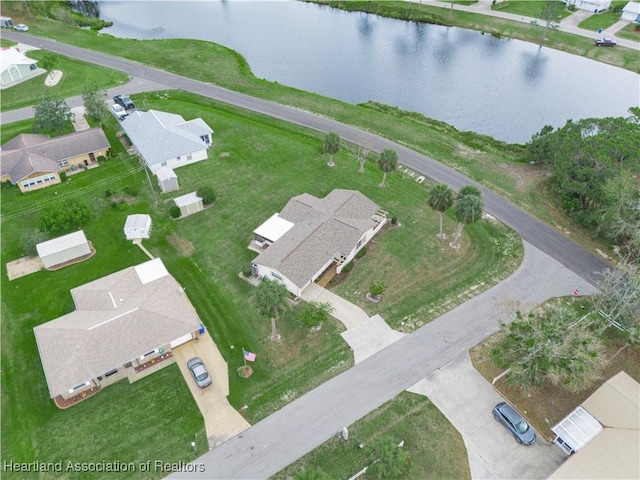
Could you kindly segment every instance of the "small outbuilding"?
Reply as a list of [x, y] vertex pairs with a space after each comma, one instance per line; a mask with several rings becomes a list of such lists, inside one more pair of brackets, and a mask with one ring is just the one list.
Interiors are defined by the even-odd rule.
[[178, 197], [174, 198], [175, 205], [180, 208], [181, 217], [185, 217], [193, 214], [203, 210], [204, 209], [203, 200], [202, 198], [198, 196], [196, 192], [192, 192], [185, 195]]
[[92, 252], [91, 247], [82, 230], [37, 244], [36, 248], [39, 256], [46, 268], [53, 268], [78, 259], [91, 255]]
[[156, 173], [158, 184], [162, 192], [165, 193], [171, 192], [179, 189], [178, 178], [173, 169], [166, 167], [161, 167]]
[[131, 240], [146, 239], [150, 238], [150, 233], [152, 225], [151, 216], [145, 214], [128, 215], [124, 228], [124, 232], [127, 240]]

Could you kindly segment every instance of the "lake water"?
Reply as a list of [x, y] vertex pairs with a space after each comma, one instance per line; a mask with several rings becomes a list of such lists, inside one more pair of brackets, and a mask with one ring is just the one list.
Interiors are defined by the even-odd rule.
[[344, 12], [324, 6], [288, 1], [127, 1], [107, 0], [100, 3], [101, 17], [115, 24], [104, 32], [122, 38], [192, 38], [212, 41], [237, 51], [246, 58], [256, 76], [352, 103], [372, 100], [417, 112], [453, 125], [458, 129], [480, 132], [509, 142], [524, 143], [545, 125], [561, 126], [569, 119], [626, 115], [628, 107], [640, 105], [640, 75], [580, 57], [512, 39], [499, 39], [475, 31], [388, 19], [369, 14]]

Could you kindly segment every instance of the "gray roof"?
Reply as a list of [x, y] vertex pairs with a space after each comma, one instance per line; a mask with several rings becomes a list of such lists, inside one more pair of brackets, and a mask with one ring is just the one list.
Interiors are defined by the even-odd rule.
[[212, 129], [200, 118], [186, 122], [182, 116], [160, 111], [150, 110], [147, 112], [135, 111], [124, 120], [121, 125], [129, 138], [148, 165], [160, 163], [205, 149], [207, 145], [199, 136], [213, 133]]
[[297, 286], [301, 288], [329, 261], [336, 255], [349, 255], [363, 234], [377, 225], [372, 218], [378, 210], [378, 206], [358, 191], [335, 189], [322, 200], [305, 193], [291, 199], [280, 213], [280, 217], [293, 223], [295, 225], [256, 258], [254, 263], [277, 269]]
[[82, 383], [123, 365], [152, 350], [199, 329], [200, 321], [183, 290], [177, 282], [166, 270], [160, 259], [155, 259], [143, 264], [120, 271], [73, 289], [71, 293], [76, 307], [75, 311], [34, 328], [35, 335], [51, 398], [55, 397]]
[[93, 128], [52, 138], [46, 135], [28, 134], [22, 134], [1, 146], [0, 155], [0, 176], [9, 175], [12, 182], [17, 182], [34, 173], [48, 173], [60, 171], [58, 161], [107, 149], [111, 146], [101, 128]]

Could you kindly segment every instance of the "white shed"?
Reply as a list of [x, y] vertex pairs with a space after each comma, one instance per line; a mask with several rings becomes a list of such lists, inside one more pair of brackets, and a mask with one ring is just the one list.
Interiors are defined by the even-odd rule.
[[81, 230], [76, 232], [37, 244], [36, 247], [38, 254], [46, 268], [51, 268], [91, 254], [91, 248], [88, 241], [85, 236], [84, 232]]
[[572, 454], [578, 451], [588, 443], [603, 430], [602, 425], [586, 410], [581, 405], [558, 424], [551, 429], [554, 434], [554, 443], [557, 445], [568, 455]]
[[127, 240], [144, 239], [149, 239], [152, 225], [151, 216], [145, 214], [128, 215], [124, 228], [124, 232]]
[[202, 198], [198, 196], [196, 192], [192, 192], [187, 194], [173, 199], [176, 205], [180, 208], [181, 216], [182, 217], [188, 216], [203, 210], [204, 209], [203, 202]]
[[171, 192], [179, 189], [178, 178], [173, 169], [163, 166], [156, 172], [156, 176], [158, 180], [158, 184], [160, 187], [162, 192], [165, 193]]
[[628, 2], [622, 10], [622, 14], [621, 19], [630, 21], [635, 22], [640, 22], [640, 2]]

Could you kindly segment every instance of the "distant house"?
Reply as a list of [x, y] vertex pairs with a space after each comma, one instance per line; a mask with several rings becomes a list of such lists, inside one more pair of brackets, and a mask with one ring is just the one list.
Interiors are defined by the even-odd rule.
[[611, 0], [565, 0], [565, 5], [574, 5], [578, 9], [587, 11], [595, 13], [601, 12], [607, 10], [611, 8]]
[[110, 145], [103, 131], [99, 127], [51, 138], [47, 135], [33, 134], [22, 134], [2, 145], [0, 153], [0, 182], [9, 181], [13, 184], [17, 184], [22, 192], [34, 191], [60, 182], [59, 172], [74, 172], [80, 169], [98, 165], [98, 157], [107, 155]]
[[158, 182], [159, 187], [163, 193], [168, 193], [179, 189], [178, 178], [174, 171], [168, 167], [162, 167], [155, 172]]
[[46, 268], [53, 268], [80, 258], [89, 256], [92, 252], [91, 247], [83, 231], [81, 230], [40, 243], [36, 245], [37, 252], [45, 267]]
[[152, 225], [152, 221], [150, 216], [146, 214], [136, 214], [127, 216], [124, 228], [124, 232], [127, 240], [147, 239], [150, 238], [150, 233]]
[[192, 192], [187, 194], [173, 199], [176, 206], [179, 207], [181, 213], [181, 217], [185, 217], [193, 214], [203, 210], [204, 209], [203, 200], [202, 198], [198, 196], [196, 192]]
[[280, 213], [276, 213], [254, 231], [254, 237], [249, 247], [261, 253], [252, 261], [253, 275], [277, 280], [285, 285], [290, 292], [297, 296], [311, 283], [315, 281], [327, 270], [334, 269], [336, 273], [340, 273], [362, 247], [367, 244], [386, 222], [386, 214], [373, 202], [358, 191], [335, 189], [322, 200], [306, 193], [292, 198]]
[[201, 118], [185, 121], [182, 116], [160, 111], [150, 110], [147, 112], [135, 111], [122, 122], [121, 126], [147, 166], [155, 173], [162, 167], [177, 168], [207, 159], [207, 150], [212, 144], [213, 131]]
[[73, 312], [33, 328], [50, 396], [60, 406], [67, 399], [98, 389], [123, 378], [133, 382], [160, 368], [173, 362], [172, 349], [195, 338], [201, 327], [201, 323], [184, 290], [168, 272], [159, 258], [101, 278], [70, 290], [76, 308]]
[[38, 68], [37, 61], [26, 56], [14, 48], [10, 47], [0, 48], [0, 89], [5, 89], [38, 75], [46, 73], [44, 69]]
[[636, 22], [640, 22], [640, 2], [628, 2], [622, 10], [622, 14], [621, 19]]
[[606, 382], [560, 423], [552, 428], [554, 435], [554, 442], [570, 457], [548, 478], [552, 480], [587, 479], [625, 479], [638, 478], [640, 471], [640, 398], [640, 384], [624, 372], [620, 372]]
[[0, 27], [7, 28], [13, 28], [14, 26], [13, 20], [11, 17], [1, 16], [0, 17]]

